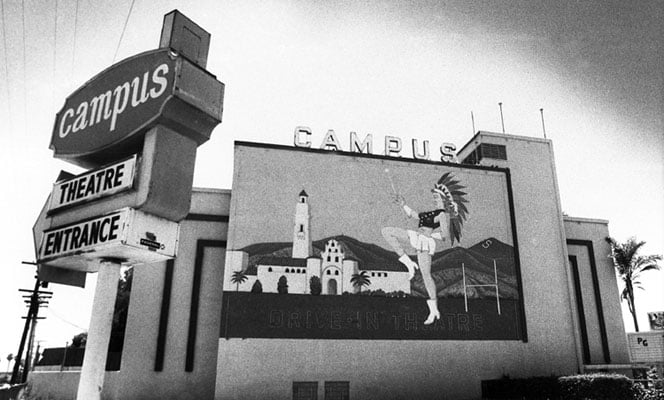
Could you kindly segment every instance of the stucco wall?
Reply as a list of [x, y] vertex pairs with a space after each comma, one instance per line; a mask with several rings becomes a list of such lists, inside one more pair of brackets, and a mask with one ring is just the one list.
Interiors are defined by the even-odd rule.
[[[80, 376], [80, 370], [76, 371], [34, 371], [29, 374], [28, 386], [30, 398], [49, 400], [75, 400]], [[102, 391], [102, 399], [107, 400], [112, 400], [121, 399], [118, 397], [119, 379], [119, 371], [111, 371], [105, 373], [104, 380], [104, 387]]]
[[[625, 363], [629, 362], [625, 330], [620, 303], [620, 294], [612, 261], [608, 256], [610, 252], [610, 246], [604, 239], [609, 236], [608, 221], [592, 219], [564, 217], [565, 229], [568, 242], [568, 254], [577, 257], [584, 304], [584, 312], [586, 319], [591, 355], [591, 364], [603, 363], [604, 356], [601, 346], [601, 331], [599, 326], [600, 318], [597, 311], [597, 301], [594, 295], [594, 287], [591, 270], [591, 250], [594, 259], [600, 299], [608, 344], [608, 358], [611, 363]], [[590, 243], [582, 245], [575, 241], [585, 241]]]
[[[124, 399], [136, 398], [145, 399], [209, 399], [213, 398], [221, 308], [221, 285], [223, 274], [225, 247], [209, 246], [198, 247], [201, 240], [212, 241], [226, 241], [227, 223], [213, 218], [228, 215], [229, 191], [194, 189], [190, 217], [181, 223], [178, 253], [173, 267], [172, 286], [165, 335], [165, 345], [162, 371], [155, 371], [155, 364], [164, 290], [165, 263], [136, 267], [130, 302], [120, 375], [122, 385], [118, 390], [118, 397]], [[191, 305], [197, 295], [199, 303], [197, 309], [197, 325], [190, 327]], [[196, 258], [200, 258], [200, 291], [196, 294], [194, 277]], [[193, 371], [185, 371], [187, 354], [193, 358]], [[193, 352], [188, 347], [190, 331], [195, 329]]]

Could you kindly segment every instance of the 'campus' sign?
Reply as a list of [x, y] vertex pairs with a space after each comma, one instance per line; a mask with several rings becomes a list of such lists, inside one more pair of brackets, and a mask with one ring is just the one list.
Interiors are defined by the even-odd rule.
[[57, 114], [52, 135], [51, 145], [56, 157], [70, 158], [90, 154], [131, 138], [158, 117], [163, 106], [172, 95], [177, 57], [171, 56], [167, 48], [140, 54], [125, 60], [105, 70], [89, 81], [85, 85], [68, 97], [62, 110]]
[[[373, 134], [366, 134], [363, 140], [360, 140], [356, 132], [351, 131], [348, 143], [348, 151], [352, 153], [361, 153], [374, 154], [373, 149]], [[404, 147], [402, 138], [388, 135], [384, 137], [384, 148], [383, 153], [385, 156], [400, 157]], [[312, 143], [310, 138], [312, 134], [311, 128], [304, 126], [297, 126], [294, 131], [294, 147], [312, 148]], [[420, 144], [417, 139], [411, 139], [412, 158], [419, 160], [431, 160], [430, 142], [425, 140]], [[339, 140], [334, 130], [329, 129], [320, 143], [320, 149], [332, 151], [344, 151], [344, 147]], [[458, 162], [456, 155], [456, 147], [453, 143], [445, 142], [439, 146], [440, 156], [440, 161], [445, 162]]]
[[222, 119], [224, 85], [211, 74], [170, 49], [162, 48], [131, 57], [116, 64], [97, 75], [67, 98], [64, 106], [56, 116], [50, 146], [54, 151], [54, 156], [85, 167], [98, 167], [139, 151], [143, 143], [144, 133], [155, 125], [160, 124], [194, 140], [198, 146], [208, 140], [212, 130]]

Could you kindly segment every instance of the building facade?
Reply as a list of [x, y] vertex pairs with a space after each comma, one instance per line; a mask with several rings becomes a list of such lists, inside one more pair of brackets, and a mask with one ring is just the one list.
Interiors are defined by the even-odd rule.
[[[284, 201], [265, 199], [259, 208], [245, 208], [244, 194], [257, 193], [257, 184], [248, 179], [234, 179], [232, 190], [197, 189], [193, 191], [191, 211], [182, 223], [177, 259], [164, 263], [136, 266], [120, 372], [107, 372], [105, 399], [176, 399], [335, 398], [368, 399], [437, 398], [480, 399], [482, 380], [572, 374], [583, 370], [584, 365], [629, 362], [616, 280], [604, 238], [609, 235], [607, 221], [562, 216], [551, 140], [480, 132], [457, 153], [461, 163], [453, 165], [369, 155], [236, 142], [236, 171], [260, 171], [275, 180], [280, 171], [269, 172], [251, 159], [279, 165], [292, 161], [338, 166], [341, 176], [365, 163], [375, 169], [355, 185], [372, 186], [388, 168], [408, 196], [415, 193], [420, 182], [410, 185], [398, 177], [419, 170], [434, 177], [450, 171], [468, 187], [469, 212], [460, 241], [440, 242], [431, 257], [432, 272], [439, 263], [445, 264], [437, 276], [448, 284], [437, 289], [441, 318], [430, 326], [422, 325], [426, 311], [422, 270], [409, 282], [407, 270], [377, 233], [380, 227], [405, 223], [399, 206], [373, 202], [372, 192], [365, 197], [378, 216], [362, 219], [367, 213], [353, 190], [338, 191], [340, 213], [326, 206], [317, 186], [303, 178], [308, 187], [289, 185], [282, 189]], [[48, 385], [55, 380], [76, 382], [76, 372], [37, 372], [30, 376], [35, 392], [47, 396], [58, 386], [65, 392], [67, 385]], [[320, 280], [321, 295], [313, 295], [310, 283], [314, 276]], [[286, 276], [288, 295], [279, 294], [279, 278]], [[264, 224], [256, 224], [251, 210], [263, 215]], [[361, 273], [369, 278], [370, 285], [356, 284]], [[342, 222], [345, 218], [358, 221], [357, 230]], [[73, 398], [75, 387], [57, 397]], [[365, 229], [377, 240], [360, 238]], [[396, 211], [381, 219], [381, 209]], [[365, 221], [376, 221], [376, 227], [365, 228]], [[258, 280], [263, 291], [251, 293]], [[343, 181], [344, 187], [355, 187], [353, 182]]]

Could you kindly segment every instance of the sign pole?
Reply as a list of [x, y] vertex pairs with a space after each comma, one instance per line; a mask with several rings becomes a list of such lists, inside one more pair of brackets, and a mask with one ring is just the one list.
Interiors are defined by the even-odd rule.
[[103, 386], [106, 363], [116, 297], [121, 265], [118, 259], [103, 259], [101, 263], [94, 297], [93, 306], [85, 352], [77, 394], [76, 400], [100, 400]]

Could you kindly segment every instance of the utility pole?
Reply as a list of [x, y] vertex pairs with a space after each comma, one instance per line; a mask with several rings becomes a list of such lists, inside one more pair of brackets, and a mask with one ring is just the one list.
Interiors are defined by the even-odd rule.
[[[22, 297], [30, 299], [25, 301], [28, 307], [28, 312], [26, 316], [21, 318], [26, 320], [15, 362], [10, 383], [13, 385], [18, 383], [22, 383], [27, 380], [29, 365], [30, 365], [31, 347], [33, 342], [35, 323], [37, 319], [45, 319], [42, 317], [38, 317], [40, 303], [47, 304], [47, 299], [52, 296], [52, 292], [38, 291], [42, 283], [36, 274], [34, 289], [19, 289], [19, 292], [27, 292], [32, 294]], [[32, 327], [30, 342], [25, 361], [25, 365], [23, 370], [23, 374], [19, 377], [21, 361], [25, 347], [27, 337], [31, 327]], [[28, 262], [23, 261], [22, 264], [35, 265], [37, 263]]]

